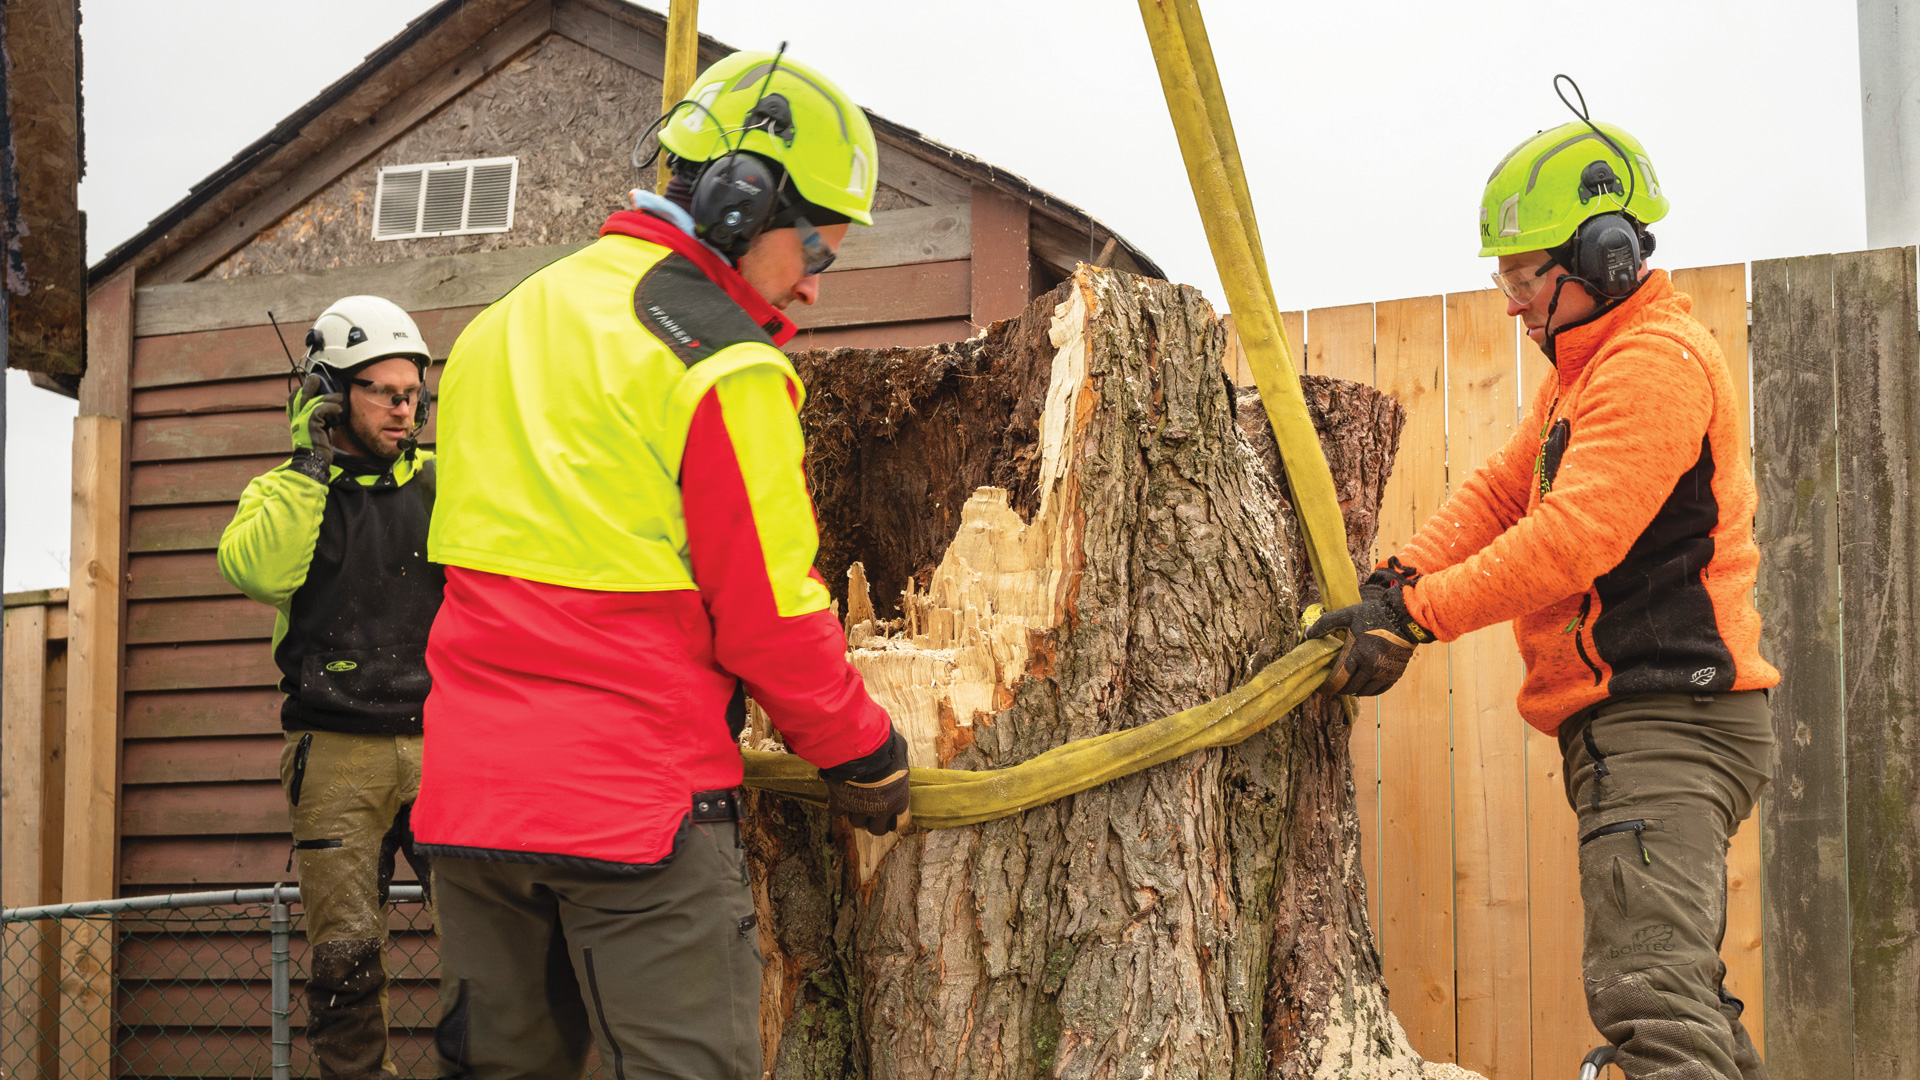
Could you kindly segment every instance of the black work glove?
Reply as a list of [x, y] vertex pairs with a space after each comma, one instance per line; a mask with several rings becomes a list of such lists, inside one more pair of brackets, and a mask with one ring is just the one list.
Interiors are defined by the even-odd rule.
[[287, 408], [293, 448], [293, 468], [323, 483], [327, 483], [335, 451], [330, 439], [329, 429], [338, 421], [344, 406], [344, 396], [338, 393], [321, 394], [322, 382], [318, 375], [309, 375], [302, 386], [290, 396]]
[[852, 826], [863, 827], [873, 836], [882, 836], [897, 830], [904, 831], [910, 823], [908, 756], [906, 742], [896, 729], [879, 749], [863, 757], [823, 771], [822, 778], [827, 781], [829, 813], [845, 814]]
[[1305, 631], [1309, 638], [1323, 637], [1341, 630], [1347, 631], [1346, 642], [1320, 692], [1329, 695], [1376, 696], [1391, 688], [1403, 674], [1416, 646], [1434, 641], [1434, 636], [1408, 615], [1402, 589], [1418, 582], [1419, 573], [1402, 565], [1395, 558], [1386, 567], [1375, 571], [1360, 588], [1361, 602], [1324, 614]]

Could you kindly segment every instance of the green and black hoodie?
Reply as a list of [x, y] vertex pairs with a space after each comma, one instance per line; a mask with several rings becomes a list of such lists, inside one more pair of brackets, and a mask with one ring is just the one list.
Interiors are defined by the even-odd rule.
[[435, 469], [431, 452], [420, 451], [391, 465], [338, 453], [322, 484], [320, 460], [304, 454], [250, 481], [218, 546], [218, 563], [224, 577], [249, 597], [277, 608], [273, 655], [282, 674], [282, 726], [288, 730], [321, 730], [368, 734], [420, 734], [422, 711], [431, 683], [425, 662], [426, 639], [442, 599], [443, 569], [427, 561], [427, 536], [433, 501]]

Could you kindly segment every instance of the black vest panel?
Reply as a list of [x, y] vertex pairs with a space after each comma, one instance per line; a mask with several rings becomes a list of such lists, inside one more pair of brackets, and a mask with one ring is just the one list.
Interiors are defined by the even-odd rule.
[[373, 734], [420, 734], [423, 708], [431, 683], [424, 656], [429, 631], [443, 597], [444, 571], [427, 560], [427, 540], [434, 488], [434, 465], [430, 459], [407, 484], [396, 484], [390, 472], [369, 487], [343, 474], [330, 484], [323, 519], [306, 580], [291, 600], [288, 628], [274, 655], [283, 677], [283, 728]]

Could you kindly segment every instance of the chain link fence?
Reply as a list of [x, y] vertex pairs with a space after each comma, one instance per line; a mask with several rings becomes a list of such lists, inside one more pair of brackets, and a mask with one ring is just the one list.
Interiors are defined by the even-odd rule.
[[[296, 887], [148, 897], [8, 910], [0, 917], [0, 1080], [40, 1080], [117, 1077], [317, 1077], [319, 1069], [304, 1040], [307, 949]], [[418, 887], [394, 886], [389, 897], [390, 1054], [399, 1077], [434, 1077], [438, 1071], [431, 1040], [437, 1014], [438, 951], [431, 918]]]

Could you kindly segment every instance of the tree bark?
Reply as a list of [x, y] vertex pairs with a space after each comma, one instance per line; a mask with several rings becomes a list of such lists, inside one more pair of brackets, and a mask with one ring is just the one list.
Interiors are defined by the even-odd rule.
[[[983, 770], [1016, 764], [1064, 742], [1145, 723], [1225, 694], [1299, 641], [1299, 608], [1315, 592], [1260, 403], [1221, 375], [1226, 332], [1197, 291], [1115, 272], [1086, 269], [1023, 313], [966, 342], [916, 350], [835, 350], [797, 358], [810, 395], [802, 417], [823, 538], [819, 566], [843, 605], [854, 662], [910, 743], [914, 765]], [[1418, 1077], [1421, 1065], [1390, 1013], [1366, 911], [1344, 710], [1317, 698], [1239, 746], [1191, 755], [1000, 821], [872, 841], [817, 811], [770, 795], [753, 798], [747, 834], [767, 963], [761, 1017], [769, 1067], [776, 1078]], [[1335, 472], [1357, 565], [1365, 565], [1403, 415], [1391, 400], [1356, 384], [1307, 379], [1308, 399]]]

